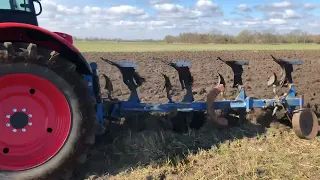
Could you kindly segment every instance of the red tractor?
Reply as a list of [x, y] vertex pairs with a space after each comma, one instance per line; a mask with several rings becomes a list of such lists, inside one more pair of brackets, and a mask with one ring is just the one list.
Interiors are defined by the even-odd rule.
[[[38, 26], [37, 17], [42, 11], [41, 3], [37, 0], [1, 0], [0, 5], [0, 32], [1, 36], [0, 51], [0, 180], [51, 179], [69, 179], [75, 167], [79, 164], [84, 163], [90, 146], [94, 143], [97, 123], [96, 100], [90, 89], [91, 85], [84, 77], [93, 75], [93, 71], [87, 61], [73, 45], [72, 36], [62, 33], [51, 32]], [[41, 12], [36, 12], [34, 4], [39, 6]]]

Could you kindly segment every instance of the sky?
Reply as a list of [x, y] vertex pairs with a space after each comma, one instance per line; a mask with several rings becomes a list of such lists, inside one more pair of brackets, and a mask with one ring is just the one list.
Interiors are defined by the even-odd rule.
[[250, 30], [265, 31], [265, 30], [280, 33], [286, 33], [297, 29], [305, 31], [312, 34], [320, 33], [320, 0], [273, 1], [267, 0], [81, 0], [41, 0], [43, 11], [38, 17], [39, 25], [42, 27], [52, 31], [58, 31], [67, 33], [77, 37], [92, 37], [111, 38], [134, 39], [162, 39], [167, 35], [177, 35], [184, 32], [191, 32], [208, 33], [217, 30], [223, 33], [231, 34], [235, 35], [241, 31], [246, 29]]

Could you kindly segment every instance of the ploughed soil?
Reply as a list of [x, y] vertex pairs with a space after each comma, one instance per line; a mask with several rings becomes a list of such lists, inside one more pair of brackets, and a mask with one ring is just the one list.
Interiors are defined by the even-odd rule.
[[[214, 125], [206, 124], [198, 130], [192, 130], [185, 134], [173, 133], [163, 122], [162, 115], [145, 117], [142, 121], [146, 121], [148, 125], [139, 132], [132, 128], [115, 123], [110, 123], [109, 129], [105, 135], [98, 138], [95, 146], [93, 147], [87, 162], [77, 175], [77, 179], [179, 179], [257, 179], [262, 178], [273, 179], [294, 178], [303, 179], [316, 178], [320, 173], [319, 165], [320, 157], [316, 152], [320, 144], [318, 137], [314, 140], [306, 141], [298, 139], [291, 130], [290, 125], [279, 123], [264, 111], [256, 111], [252, 124], [223, 130], [215, 129]], [[317, 113], [320, 100], [320, 51], [222, 51], [220, 52], [159, 52], [129, 53], [83, 53], [89, 61], [98, 63], [100, 73], [106, 74], [112, 81], [114, 88], [113, 97], [123, 100], [127, 99], [130, 92], [123, 82], [121, 74], [118, 69], [101, 60], [100, 57], [115, 61], [132, 61], [137, 62], [137, 71], [146, 81], [139, 89], [139, 96], [143, 102], [167, 102], [166, 94], [164, 90], [164, 79], [161, 73], [166, 74], [170, 79], [173, 86], [173, 100], [181, 101], [185, 93], [181, 89], [177, 73], [172, 67], [168, 66], [157, 60], [153, 60], [152, 57], [161, 58], [171, 61], [191, 61], [191, 72], [194, 79], [193, 88], [195, 101], [205, 101], [207, 93], [216, 85], [218, 72], [225, 78], [227, 85], [227, 98], [235, 98], [236, 92], [231, 88], [233, 77], [231, 68], [217, 59], [218, 56], [225, 60], [248, 60], [250, 65], [244, 66], [243, 81], [247, 95], [256, 98], [274, 98], [272, 88], [267, 86], [268, 79], [275, 72], [280, 79], [281, 67], [272, 60], [271, 55], [285, 59], [300, 59], [305, 63], [294, 66], [293, 79], [298, 95], [304, 95], [306, 105], [310, 105]], [[101, 75], [101, 87], [105, 84]], [[280, 92], [286, 92], [287, 88], [283, 88]], [[269, 122], [257, 122], [262, 119]], [[103, 87], [101, 92], [105, 93]]]

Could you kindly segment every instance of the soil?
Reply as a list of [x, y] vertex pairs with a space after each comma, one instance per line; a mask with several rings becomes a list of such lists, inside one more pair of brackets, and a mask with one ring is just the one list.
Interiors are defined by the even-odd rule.
[[[163, 89], [164, 83], [164, 79], [160, 73], [166, 74], [170, 79], [173, 86], [173, 101], [181, 101], [185, 93], [181, 88], [178, 78], [178, 73], [171, 67], [166, 65], [159, 61], [151, 59], [154, 57], [166, 59], [170, 61], [188, 61], [192, 63], [190, 70], [194, 79], [193, 89], [195, 101], [205, 101], [206, 95], [218, 82], [218, 72], [225, 78], [227, 85], [227, 98], [234, 98], [235, 94], [231, 87], [233, 82], [233, 74], [231, 68], [217, 59], [218, 56], [225, 60], [249, 60], [249, 65], [244, 67], [243, 82], [248, 96], [259, 98], [273, 98], [274, 95], [271, 87], [267, 87], [267, 82], [270, 76], [275, 72], [280, 79], [281, 69], [279, 65], [272, 61], [271, 54], [277, 58], [290, 59], [301, 59], [304, 63], [301, 65], [294, 65], [293, 80], [297, 91], [297, 95], [304, 95], [305, 100], [305, 104], [309, 104], [316, 112], [320, 101], [320, 62], [320, 51], [223, 51], [218, 52], [166, 52], [124, 53], [106, 53], [102, 52], [94, 53], [83, 53], [88, 61], [97, 63], [99, 68], [100, 73], [106, 74], [112, 81], [114, 88], [113, 97], [123, 100], [126, 100], [129, 96], [129, 91], [122, 81], [122, 76], [118, 69], [102, 61], [100, 57], [115, 61], [130, 61], [137, 62], [137, 72], [147, 80], [139, 89], [139, 96], [143, 102], [167, 102], [166, 93]], [[121, 160], [113, 160], [110, 154], [106, 159], [105, 151], [115, 151], [101, 147], [109, 146], [116, 141], [117, 138], [115, 134], [112, 138], [103, 137], [97, 146], [92, 151], [92, 156], [86, 164], [84, 173], [91, 175], [99, 172], [100, 178], [102, 173], [107, 173], [116, 174], [124, 170], [118, 167], [128, 167], [124, 164], [115, 164], [113, 163]], [[101, 88], [105, 83], [101, 77]], [[287, 92], [286, 87], [280, 92]], [[118, 169], [110, 168], [117, 165]], [[118, 131], [118, 129], [113, 129], [113, 131]], [[125, 162], [122, 158], [121, 163]], [[104, 94], [106, 90], [102, 90]]]
[[[218, 81], [218, 72], [225, 78], [229, 97], [234, 94], [234, 90], [231, 88], [233, 80], [233, 75], [230, 67], [215, 58], [220, 57], [224, 60], [249, 60], [249, 66], [244, 66], [243, 81], [248, 96], [259, 98], [269, 98], [273, 97], [272, 88], [267, 86], [267, 82], [270, 76], [275, 72], [280, 79], [281, 69], [279, 65], [272, 61], [271, 54], [277, 58], [288, 59], [299, 59], [305, 62], [301, 65], [294, 65], [294, 71], [292, 74], [298, 95], [304, 95], [305, 103], [309, 103], [313, 106], [320, 103], [320, 88], [318, 88], [320, 84], [320, 51], [276, 51], [272, 52], [268, 51], [222, 51], [220, 52], [166, 52], [126, 53], [84, 53], [84, 56], [91, 62], [97, 62], [100, 72], [106, 74], [112, 81], [114, 88], [113, 96], [125, 101], [129, 96], [129, 90], [123, 83], [121, 74], [118, 69], [100, 60], [100, 57], [115, 61], [130, 61], [137, 62], [137, 72], [147, 80], [139, 89], [139, 95], [143, 102], [167, 102], [165, 90], [163, 92], [164, 79], [160, 73], [164, 73], [170, 78], [173, 85], [174, 100], [181, 101], [185, 93], [181, 89], [178, 77], [178, 73], [171, 67], [166, 65], [159, 61], [151, 59], [154, 57], [166, 59], [170, 61], [187, 61], [191, 62], [191, 66], [190, 70], [193, 76], [194, 80], [193, 88], [195, 101], [201, 101], [205, 100], [206, 94]], [[103, 79], [101, 77], [101, 84], [104, 85]], [[286, 92], [288, 88], [284, 88], [283, 91]]]

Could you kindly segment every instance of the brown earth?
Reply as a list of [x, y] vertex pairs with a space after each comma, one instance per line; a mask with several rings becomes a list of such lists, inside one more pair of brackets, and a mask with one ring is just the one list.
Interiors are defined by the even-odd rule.
[[[217, 82], [217, 76], [219, 72], [226, 80], [228, 88], [228, 96], [232, 98], [234, 93], [231, 89], [233, 75], [230, 67], [215, 59], [218, 56], [226, 60], [249, 60], [249, 66], [244, 66], [243, 80], [245, 85], [247, 95], [258, 98], [273, 98], [272, 88], [268, 88], [266, 84], [269, 77], [274, 71], [280, 77], [280, 68], [276, 63], [272, 61], [271, 54], [279, 58], [297, 58], [303, 60], [305, 64], [298, 66], [294, 66], [293, 79], [296, 86], [298, 95], [304, 95], [306, 104], [309, 103], [317, 111], [317, 106], [320, 102], [320, 61], [320, 51], [259, 51], [255, 52], [251, 51], [223, 51], [219, 52], [178, 52], [114, 53], [84, 53], [84, 55], [89, 61], [98, 63], [100, 72], [109, 76], [114, 86], [114, 91], [113, 95], [118, 98], [124, 100], [129, 97], [129, 92], [127, 88], [123, 83], [120, 72], [115, 68], [99, 59], [102, 57], [112, 60], [118, 61], [126, 58], [126, 61], [136, 61], [139, 74], [147, 80], [139, 89], [139, 94], [143, 102], [166, 102], [167, 100], [163, 90], [164, 80], [160, 73], [166, 73], [174, 86], [174, 100], [182, 100], [184, 93], [181, 89], [178, 79], [178, 74], [174, 69], [152, 59], [153, 56], [161, 58], [169, 57], [170, 60], [175, 61], [187, 60], [192, 63], [191, 71], [194, 78], [194, 96], [196, 101], [204, 101], [208, 92]], [[192, 131], [187, 135], [175, 134], [169, 131], [164, 130], [158, 131], [147, 129], [142, 132], [135, 132], [124, 129], [117, 125], [111, 125], [110, 129], [105, 136], [99, 138], [97, 143], [93, 149], [91, 155], [78, 176], [79, 179], [83, 179], [83, 174], [92, 178], [95, 174], [100, 177], [115, 179], [179, 179], [185, 177], [178, 172], [166, 169], [159, 174], [162, 164], [170, 161], [173, 166], [177, 168], [177, 163], [184, 162], [185, 154], [189, 151], [196, 153], [201, 149], [209, 150], [213, 146], [218, 146], [226, 140], [233, 141], [234, 139], [251, 138], [256, 137], [257, 129], [261, 130], [261, 126], [250, 125], [239, 128], [232, 128], [227, 131], [214, 130], [209, 124], [198, 131]], [[127, 174], [125, 170], [144, 165], [153, 165], [147, 170], [141, 171], [137, 170], [138, 174], [147, 173], [139, 176], [133, 172], [133, 175]], [[278, 132], [292, 132], [286, 127], [278, 126]], [[296, 176], [283, 176], [278, 174], [274, 178], [286, 177], [285, 178]], [[219, 178], [233, 178], [230, 176], [223, 176]], [[246, 176], [240, 177], [252, 178], [257, 176]], [[259, 133], [267, 132], [264, 128]], [[211, 177], [204, 174], [204, 179]], [[206, 163], [202, 161], [203, 166], [196, 168], [202, 168]], [[253, 143], [261, 145], [261, 141]], [[289, 136], [290, 142], [294, 136]], [[102, 87], [105, 82], [101, 79]], [[121, 176], [121, 172], [125, 174]]]
[[[218, 73], [222, 74], [230, 87], [232, 84], [232, 69], [216, 59], [218, 56], [226, 60], [249, 60], [249, 66], [244, 66], [243, 80], [245, 84], [247, 95], [259, 98], [267, 98], [272, 96], [272, 88], [268, 88], [266, 84], [269, 77], [274, 71], [280, 77], [280, 66], [273, 62], [270, 55], [280, 58], [300, 59], [304, 61], [304, 65], [294, 66], [295, 70], [293, 74], [294, 83], [296, 84], [298, 94], [304, 94], [306, 102], [314, 103], [320, 103], [320, 98], [317, 98], [320, 93], [320, 89], [316, 87], [320, 86], [320, 51], [279, 51], [271, 52], [267, 51], [263, 52], [259, 51], [255, 52], [249, 51], [225, 51], [223, 52], [173, 52], [151, 53], [84, 53], [85, 57], [90, 61], [97, 62], [101, 73], [104, 73], [110, 77], [113, 83], [115, 91], [114, 93], [115, 97], [122, 99], [128, 98], [129, 92], [122, 81], [120, 72], [114, 67], [101, 61], [100, 56], [112, 60], [118, 61], [127, 58], [127, 61], [133, 61], [137, 62], [137, 70], [141, 76], [145, 78], [147, 82], [142, 85], [139, 89], [141, 99], [145, 102], [166, 102], [165, 93], [163, 90], [164, 80], [160, 73], [164, 73], [168, 75], [175, 89], [174, 93], [176, 100], [181, 100], [184, 94], [181, 89], [178, 79], [177, 72], [172, 68], [152, 59], [151, 57], [168, 58], [173, 61], [182, 61], [184, 60], [192, 62], [191, 72], [194, 77], [194, 84], [195, 100], [200, 101], [204, 100], [207, 92], [217, 83], [217, 77]], [[105, 83], [101, 79], [101, 84]]]

